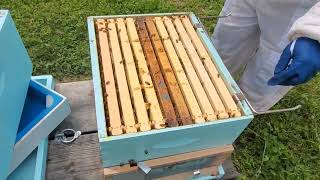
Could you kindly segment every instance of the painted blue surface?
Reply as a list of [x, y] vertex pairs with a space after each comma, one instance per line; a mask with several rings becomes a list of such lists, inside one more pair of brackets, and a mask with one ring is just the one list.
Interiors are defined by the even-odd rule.
[[[137, 161], [141, 161], [173, 155], [189, 152], [231, 144], [234, 142], [234, 141], [247, 126], [253, 117], [252, 116], [226, 120], [220, 120], [212, 122], [208, 122], [200, 124], [196, 124], [172, 128], [167, 128], [159, 130], [154, 130], [146, 132], [140, 132], [132, 135], [128, 134], [119, 136], [111, 136], [101, 140], [100, 144], [101, 148], [101, 155], [104, 167], [108, 167], [123, 164], [121, 163], [127, 164], [129, 159], [133, 159]], [[149, 151], [146, 155], [145, 151]]]
[[[46, 139], [42, 141], [36, 149], [32, 151], [32, 152], [15, 170], [8, 176], [7, 180], [19, 180], [23, 179], [28, 180], [44, 180], [45, 178], [46, 168], [47, 152], [48, 144], [48, 140], [46, 137]], [[55, 84], [51, 75], [45, 75], [43, 76], [33, 76], [32, 79], [35, 80], [40, 83], [51, 89], [53, 89]]]
[[[35, 81], [30, 81], [29, 90], [28, 88], [27, 96], [23, 110], [23, 111], [20, 122], [16, 139], [16, 143], [17, 142], [27, 133], [41, 120], [64, 99], [62, 97], [44, 88], [40, 84]], [[52, 98], [53, 102], [52, 103], [48, 108], [47, 106], [47, 96], [53, 97]]]
[[[106, 130], [105, 114], [103, 106], [103, 100], [100, 75], [99, 70], [99, 64], [97, 52], [96, 39], [94, 27], [94, 22], [95, 18], [108, 18], [123, 17], [146, 16], [145, 13], [138, 15], [103, 16], [93, 16], [88, 18], [89, 41], [90, 46], [93, 80], [95, 96], [96, 112], [99, 139], [102, 161], [104, 167], [108, 167], [123, 164], [127, 164], [130, 159], [141, 161], [178, 154], [209, 148], [232, 144], [235, 140], [251, 121], [253, 116], [245, 101], [237, 103], [245, 115], [241, 117], [202, 123], [158, 130], [153, 130], [145, 132], [140, 132], [132, 134], [125, 134], [117, 136], [113, 136], [107, 137]], [[197, 31], [201, 39], [204, 43], [215, 64], [218, 68], [218, 70], [232, 94], [241, 92], [235, 82], [232, 78], [212, 44], [204, 29], [198, 29]], [[148, 14], [147, 16], [182, 15], [189, 15], [193, 24], [200, 23], [193, 13], [168, 13], [164, 14]]]
[[104, 103], [102, 97], [103, 97], [101, 85], [100, 71], [99, 68], [98, 54], [97, 49], [95, 32], [94, 27], [94, 20], [91, 16], [88, 19], [88, 24], [89, 40], [90, 46], [91, 64], [92, 70], [93, 84], [95, 96], [95, 106], [97, 123], [98, 133], [99, 140], [101, 138], [105, 138], [107, 133], [106, 131], [105, 122], [105, 118]]
[[[38, 92], [33, 94], [44, 94], [45, 96], [40, 95], [40, 96], [36, 95], [33, 97], [37, 98], [41, 97], [39, 98], [45, 99], [38, 102], [37, 107], [43, 107], [43, 102], [51, 96], [52, 102], [51, 107], [48, 107], [38, 115], [34, 116], [35, 120], [29, 120], [27, 124], [23, 129], [20, 133], [24, 136], [19, 139], [20, 135], [18, 136], [18, 140], [15, 145], [14, 148], [13, 156], [9, 173], [13, 172], [32, 151], [45, 139], [46, 139], [49, 134], [70, 114], [70, 107], [65, 97], [56, 92], [33, 80], [31, 80], [30, 86], [33, 86]], [[30, 107], [24, 106], [27, 108], [31, 111]], [[26, 128], [29, 131], [25, 131]], [[34, 101], [34, 99], [31, 100]]]
[[17, 30], [11, 17], [9, 11], [4, 10], [0, 10], [0, 119], [0, 136], [1, 140], [0, 147], [1, 158], [0, 169], [0, 179], [4, 179], [7, 176], [12, 156], [17, 131], [25, 100], [30, 79], [31, 78], [32, 66], [30, 59]]

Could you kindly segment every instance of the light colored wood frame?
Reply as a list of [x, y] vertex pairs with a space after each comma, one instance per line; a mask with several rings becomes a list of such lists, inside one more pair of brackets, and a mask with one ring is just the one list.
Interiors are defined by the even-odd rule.
[[213, 61], [207, 51], [199, 37], [190, 21], [189, 17], [185, 16], [182, 16], [182, 22], [187, 32], [201, 59], [204, 64], [206, 69], [220, 96], [230, 117], [240, 117], [241, 113], [239, 109], [233, 99], [230, 93], [218, 72], [218, 71], [213, 62]]
[[107, 20], [108, 24], [108, 29], [109, 37], [111, 48], [111, 52], [114, 65], [115, 69], [115, 73], [118, 86], [118, 89], [121, 106], [123, 122], [124, 122], [124, 129], [126, 133], [132, 133], [137, 132], [137, 130], [135, 126], [135, 119], [131, 101], [130, 95], [126, 78], [125, 70], [118, 38], [117, 31], [114, 19], [109, 19]]
[[155, 17], [155, 23], [160, 36], [163, 42], [165, 48], [168, 55], [169, 60], [174, 71], [176, 77], [180, 86], [189, 109], [192, 116], [193, 121], [196, 123], [200, 123], [205, 122], [203, 115], [202, 117], [202, 112], [190, 85], [188, 81], [187, 77], [179, 60], [179, 58], [175, 51], [174, 47], [172, 43], [164, 25], [161, 19], [161, 17]]
[[166, 16], [162, 19], [164, 19], [164, 23], [166, 27], [172, 42], [173, 42], [176, 51], [183, 65], [187, 75], [190, 83], [197, 98], [202, 111], [207, 120], [211, 121], [212, 120], [216, 120], [217, 118], [215, 113], [212, 107], [204, 89], [192, 64], [185, 49], [173, 24], [170, 18]]
[[119, 135], [123, 133], [121, 120], [119, 107], [118, 104], [117, 94], [113, 72], [113, 70], [110, 53], [109, 49], [108, 38], [106, 23], [106, 21], [102, 19], [98, 19], [96, 23], [98, 38], [99, 46], [99, 50], [102, 68], [103, 74], [103, 81], [105, 89], [104, 96], [108, 108], [109, 122], [108, 124], [109, 126], [108, 130], [111, 135]]
[[174, 73], [174, 71], [171, 66], [163, 45], [158, 33], [155, 25], [152, 18], [147, 16], [146, 21], [146, 25], [156, 54], [163, 74], [171, 97], [176, 109], [179, 119], [180, 122], [184, 125], [192, 124], [192, 119], [185, 101]]
[[149, 107], [150, 113], [150, 117], [149, 117], [155, 129], [160, 129], [165, 127], [165, 122], [157, 97], [153, 84], [148, 68], [143, 52], [135, 25], [134, 19], [132, 18], [126, 18], [126, 22], [130, 43], [131, 43], [134, 54], [138, 69], [138, 71], [141, 82], [147, 102], [147, 106]]
[[195, 49], [191, 41], [178, 16], [173, 16], [173, 22], [175, 26], [181, 40], [188, 54], [192, 64], [197, 73], [199, 78], [210, 101], [212, 106], [214, 109], [219, 119], [223, 119], [229, 117], [221, 100], [210, 78]]
[[158, 94], [159, 101], [166, 120], [166, 124], [170, 127], [173, 127], [178, 126], [177, 118], [176, 116], [174, 107], [170, 97], [168, 89], [163, 77], [160, 66], [157, 59], [146, 27], [145, 24], [144, 18], [138, 18], [136, 22], [136, 26], [138, 30], [138, 34], [142, 45], [149, 69], [156, 89]]
[[137, 119], [138, 123], [139, 130], [142, 131], [146, 131], [151, 130], [150, 124], [147, 111], [143, 97], [137, 71], [136, 68], [128, 36], [124, 20], [123, 18], [117, 18], [117, 27], [120, 38], [122, 52], [124, 57], [126, 73], [130, 90], [131, 96], [133, 98], [133, 102]]

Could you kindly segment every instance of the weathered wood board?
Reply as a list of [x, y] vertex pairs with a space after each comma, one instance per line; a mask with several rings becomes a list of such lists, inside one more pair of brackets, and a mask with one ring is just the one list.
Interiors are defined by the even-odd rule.
[[137, 28], [138, 30], [138, 34], [141, 41], [142, 45], [147, 61], [155, 87], [158, 93], [159, 100], [163, 111], [165, 115], [166, 123], [169, 127], [173, 127], [178, 126], [178, 124], [173, 104], [172, 102], [166, 85], [164, 79], [158, 62], [149, 36], [146, 27], [144, 20], [145, 19], [138, 19], [136, 23]]
[[50, 134], [54, 134], [53, 135], [71, 127], [76, 130], [85, 131], [95, 131], [97, 128], [96, 121], [90, 119], [96, 119], [95, 112], [94, 96], [93, 87], [92, 81], [77, 81], [79, 82], [60, 83], [56, 85], [55, 90], [60, 93], [64, 95], [67, 99], [70, 105], [71, 109], [71, 114]]
[[156, 54], [158, 58], [160, 66], [164, 76], [169, 92], [175, 106], [179, 120], [184, 125], [192, 124], [192, 119], [190, 114], [188, 108], [181, 91], [172, 68], [160, 38], [155, 25], [152, 18], [147, 18], [146, 21], [146, 25], [152, 41], [154, 48]]

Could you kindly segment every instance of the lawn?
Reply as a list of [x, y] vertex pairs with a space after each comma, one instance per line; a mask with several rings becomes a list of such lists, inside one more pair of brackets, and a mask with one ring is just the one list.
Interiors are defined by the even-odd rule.
[[[68, 0], [70, 1], [52, 0], [43, 1], [37, 0], [28, 1], [16, 0], [1, 0], [0, 9], [10, 9], [19, 31], [33, 61], [33, 75], [51, 74], [60, 81], [68, 81], [90, 79], [91, 75], [86, 19], [87, 16], [100, 15], [167, 12], [192, 11], [200, 16], [209, 15], [218, 15], [223, 5], [223, 0], [204, 0], [200, 1], [194, 0], [150, 0], [144, 1], [134, 0], [128, 1], [122, 0], [88, 1]], [[320, 179], [320, 89], [319, 85], [320, 79], [319, 76], [307, 84], [298, 87], [291, 91], [281, 102], [277, 104], [275, 108], [290, 107], [300, 103], [304, 107], [295, 112], [272, 115], [265, 115], [256, 117], [246, 130], [242, 134], [235, 144], [236, 150], [233, 155], [233, 161], [244, 179]], [[209, 31], [212, 32], [216, 20], [206, 20], [204, 23]]]

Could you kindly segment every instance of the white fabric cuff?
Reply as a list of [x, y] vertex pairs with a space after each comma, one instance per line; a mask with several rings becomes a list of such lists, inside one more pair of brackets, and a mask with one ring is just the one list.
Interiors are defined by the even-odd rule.
[[290, 41], [292, 41], [300, 37], [307, 37], [312, 39], [317, 40], [320, 42], [320, 2], [319, 2], [313, 6], [305, 15], [298, 19], [296, 21], [291, 28], [288, 34], [288, 37]]

